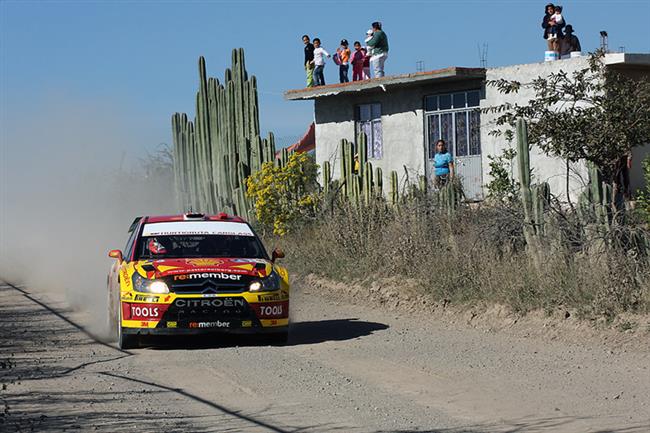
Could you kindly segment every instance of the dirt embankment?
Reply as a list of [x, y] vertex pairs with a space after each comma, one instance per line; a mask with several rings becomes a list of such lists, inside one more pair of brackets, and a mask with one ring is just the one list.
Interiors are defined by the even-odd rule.
[[515, 312], [503, 305], [480, 304], [471, 306], [456, 306], [447, 301], [435, 302], [428, 298], [425, 291], [416, 280], [397, 278], [385, 279], [368, 284], [360, 283], [338, 282], [312, 274], [304, 276], [296, 276], [295, 281], [300, 287], [311, 288], [315, 292], [325, 293], [337, 302], [371, 306], [391, 312], [425, 317], [447, 327], [471, 328], [489, 332], [501, 332], [525, 338], [533, 337], [579, 344], [587, 342], [600, 343], [613, 348], [630, 348], [650, 351], [650, 316], [646, 315], [622, 314], [611, 320], [604, 316], [593, 320], [582, 319], [575, 310], [562, 308], [551, 311], [536, 310], [525, 314]]

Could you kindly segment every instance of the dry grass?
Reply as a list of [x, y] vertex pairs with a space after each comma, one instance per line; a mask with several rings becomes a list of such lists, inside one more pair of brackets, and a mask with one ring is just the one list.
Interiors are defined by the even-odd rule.
[[392, 209], [381, 202], [359, 208], [342, 203], [324, 212], [319, 219], [276, 241], [287, 253], [286, 265], [299, 274], [313, 273], [337, 281], [346, 281], [368, 284], [380, 279], [392, 277], [412, 278], [420, 282], [422, 294], [437, 302], [450, 302], [458, 305], [489, 302], [507, 305], [515, 311], [522, 312], [538, 309], [574, 308], [585, 317], [605, 316], [611, 318], [622, 312], [650, 313], [650, 263], [637, 244], [640, 235], [647, 243], [648, 233], [630, 226], [621, 226], [607, 235], [610, 239], [587, 240], [584, 230], [571, 214], [556, 212], [547, 224], [541, 264], [535, 265], [526, 250], [521, 212], [516, 206], [483, 206], [475, 209], [461, 208], [452, 217], [438, 210], [425, 200]]

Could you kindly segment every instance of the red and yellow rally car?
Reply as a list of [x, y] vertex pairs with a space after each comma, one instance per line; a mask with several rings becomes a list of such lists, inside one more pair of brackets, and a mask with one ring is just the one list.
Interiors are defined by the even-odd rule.
[[189, 214], [173, 216], [150, 216], [136, 218], [129, 229], [129, 237], [124, 251], [111, 250], [108, 255], [116, 260], [109, 273], [108, 280], [109, 325], [116, 335], [120, 349], [139, 346], [140, 336], [155, 335], [193, 334], [216, 332], [266, 334], [270, 343], [284, 344], [288, 336], [289, 314], [289, 284], [287, 270], [274, 262], [285, 255], [279, 250], [274, 250], [270, 259], [262, 243], [248, 223], [240, 218], [221, 213], [217, 215]]

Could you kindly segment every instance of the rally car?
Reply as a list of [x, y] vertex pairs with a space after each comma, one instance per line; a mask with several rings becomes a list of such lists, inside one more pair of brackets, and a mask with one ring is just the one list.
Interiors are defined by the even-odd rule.
[[287, 270], [276, 263], [276, 259], [284, 257], [283, 252], [275, 248], [270, 259], [262, 243], [249, 224], [240, 218], [222, 213], [217, 215], [189, 214], [170, 216], [148, 216], [136, 218], [129, 229], [129, 236], [124, 250], [111, 250], [108, 255], [115, 259], [108, 276], [109, 327], [113, 330], [120, 348], [125, 349], [139, 346], [142, 336], [159, 335], [218, 333], [240, 333], [265, 334], [264, 338], [275, 345], [285, 343], [288, 337], [289, 313], [289, 284]]

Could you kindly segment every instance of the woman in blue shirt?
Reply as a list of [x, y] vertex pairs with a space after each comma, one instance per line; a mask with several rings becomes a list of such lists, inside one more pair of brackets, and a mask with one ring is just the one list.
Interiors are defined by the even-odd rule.
[[438, 189], [446, 185], [450, 179], [453, 179], [454, 175], [454, 164], [452, 155], [448, 151], [444, 140], [438, 140], [436, 143], [436, 152], [434, 158], [435, 169], [434, 174], [434, 184]]

